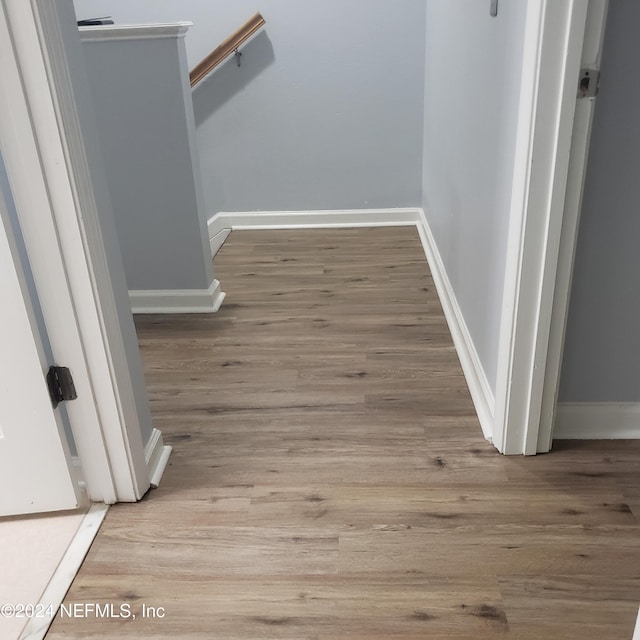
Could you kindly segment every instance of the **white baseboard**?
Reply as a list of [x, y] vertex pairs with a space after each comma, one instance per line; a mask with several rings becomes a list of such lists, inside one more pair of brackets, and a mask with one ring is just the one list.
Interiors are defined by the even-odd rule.
[[53, 620], [83, 562], [100, 527], [107, 513], [109, 506], [97, 503], [92, 505], [82, 521], [76, 533], [65, 554], [35, 607], [35, 611], [41, 611], [45, 615], [30, 618], [19, 636], [19, 640], [40, 640], [44, 639]]
[[162, 434], [158, 429], [154, 428], [150, 438], [145, 448], [145, 458], [149, 474], [151, 487], [154, 488], [158, 486], [167, 464], [172, 448], [170, 445], [164, 445]]
[[491, 442], [493, 431], [495, 399], [461, 310], [458, 303], [436, 243], [425, 214], [421, 209], [419, 222], [417, 228], [444, 312], [451, 333], [485, 438]]
[[557, 407], [554, 431], [553, 435], [554, 439], [640, 439], [640, 403], [559, 403]]
[[316, 211], [248, 212], [220, 212], [210, 219], [208, 224], [210, 240], [224, 230], [247, 230], [325, 228], [343, 228], [385, 226], [396, 226], [415, 225], [419, 221], [420, 208], [390, 208], [385, 209], [323, 210]]
[[218, 252], [228, 237], [232, 230], [231, 228], [225, 228], [219, 231], [218, 231], [212, 236], [210, 231], [209, 237], [212, 257], [215, 257]]
[[218, 311], [225, 297], [225, 293], [221, 291], [221, 286], [219, 280], [214, 280], [209, 289], [201, 290], [137, 290], [129, 291], [129, 297], [133, 314], [189, 313], [206, 313]]

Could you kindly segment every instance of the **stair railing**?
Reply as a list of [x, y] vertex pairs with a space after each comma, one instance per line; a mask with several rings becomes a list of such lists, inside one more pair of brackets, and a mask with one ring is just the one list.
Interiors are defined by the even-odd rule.
[[194, 67], [190, 73], [190, 84], [192, 88], [212, 71], [229, 56], [235, 53], [240, 64], [240, 54], [239, 47], [243, 44], [265, 25], [266, 21], [260, 13], [256, 13], [253, 17], [217, 47], [199, 63]]

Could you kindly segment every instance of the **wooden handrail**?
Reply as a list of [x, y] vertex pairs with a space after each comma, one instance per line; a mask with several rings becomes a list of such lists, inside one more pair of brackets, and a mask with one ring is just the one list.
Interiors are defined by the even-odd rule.
[[222, 43], [191, 70], [190, 75], [190, 82], [192, 88], [206, 76], [225, 59], [237, 50], [240, 46], [260, 29], [266, 22], [260, 13], [256, 13], [253, 17]]

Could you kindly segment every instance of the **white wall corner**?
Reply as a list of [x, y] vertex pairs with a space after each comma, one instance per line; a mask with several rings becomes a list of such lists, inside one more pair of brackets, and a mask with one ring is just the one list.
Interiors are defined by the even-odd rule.
[[145, 447], [145, 458], [148, 470], [149, 470], [150, 486], [155, 489], [158, 486], [167, 464], [172, 448], [172, 446], [164, 445], [162, 433], [159, 429], [154, 428], [148, 442]]
[[463, 314], [448, 276], [434, 237], [424, 211], [420, 210], [419, 222], [417, 228], [423, 247], [454, 343], [480, 423], [484, 436], [489, 442], [493, 441], [493, 430], [495, 399]]
[[129, 297], [133, 314], [192, 313], [206, 313], [217, 312], [222, 305], [225, 295], [218, 280], [214, 280], [208, 289], [198, 290], [129, 290]]
[[640, 439], [640, 403], [588, 403], [558, 403], [553, 438], [558, 439]]

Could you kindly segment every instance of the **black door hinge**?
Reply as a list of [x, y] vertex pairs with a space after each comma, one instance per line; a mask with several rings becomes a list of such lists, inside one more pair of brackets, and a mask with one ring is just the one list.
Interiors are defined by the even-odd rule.
[[61, 401], [73, 400], [77, 398], [77, 394], [69, 367], [51, 366], [48, 371], [46, 379], [49, 392], [54, 409], [56, 408]]

